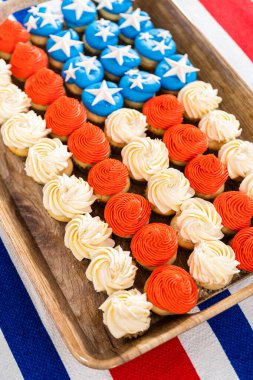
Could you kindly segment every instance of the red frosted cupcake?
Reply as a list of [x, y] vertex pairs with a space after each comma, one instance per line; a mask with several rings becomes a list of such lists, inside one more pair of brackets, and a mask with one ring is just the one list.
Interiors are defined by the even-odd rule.
[[191, 186], [195, 191], [195, 195], [204, 199], [214, 199], [218, 195], [223, 192], [225, 187], [225, 183], [228, 178], [228, 172], [226, 166], [220, 162], [220, 161], [216, 156], [212, 154], [203, 155], [196, 157], [188, 163], [185, 169], [185, 176], [189, 181]]
[[84, 126], [78, 129], [71, 134], [68, 139], [68, 147], [70, 151], [73, 155], [73, 160], [79, 167], [84, 168], [88, 168], [110, 156], [110, 146], [108, 141], [105, 136], [104, 132], [98, 127], [88, 122], [84, 124]]
[[190, 124], [179, 124], [174, 126], [167, 130], [163, 138], [163, 142], [164, 142], [169, 152], [170, 161], [176, 165], [180, 166], [184, 166], [191, 160], [199, 155], [203, 154], [208, 148], [208, 143], [206, 135], [196, 127]]
[[30, 38], [30, 34], [27, 31], [19, 22], [10, 20], [11, 19], [7, 19], [1, 24], [0, 25], [0, 57], [6, 60], [9, 60], [18, 42], [24, 42], [24, 43], [28, 42]]
[[237, 231], [251, 226], [251, 219], [253, 216], [253, 200], [248, 196], [238, 191], [230, 191], [221, 194], [215, 199], [214, 204], [215, 208], [220, 215], [222, 219], [223, 228], [222, 231], [226, 234], [233, 234]]
[[106, 221], [112, 229], [114, 234], [126, 238], [130, 238], [140, 229], [149, 222], [149, 220], [151, 213], [151, 207], [149, 203], [145, 198], [140, 195], [129, 193], [119, 194], [115, 195], [110, 199], [106, 205], [104, 212], [104, 216]]
[[242, 230], [238, 232], [232, 240], [230, 244], [235, 253], [236, 257], [236, 260], [240, 262], [239, 268], [246, 271], [251, 272], [253, 272], [253, 227], [249, 227], [249, 228], [242, 229]]
[[138, 231], [133, 237], [131, 243], [131, 250], [134, 257], [139, 263], [147, 269], [153, 270], [162, 265], [167, 264], [172, 264], [175, 262], [177, 255], [178, 243], [176, 231], [171, 227], [165, 224], [161, 223], [152, 223], [145, 226]]
[[166, 131], [174, 125], [182, 122], [183, 120], [184, 107], [178, 100], [176, 96], [168, 94], [153, 97], [145, 103], [143, 109], [143, 113], [147, 118], [148, 127], [151, 132], [162, 137]]
[[47, 68], [42, 68], [34, 74], [28, 78], [25, 84], [25, 92], [32, 101], [32, 105], [34, 109], [45, 111], [48, 106], [61, 96], [64, 95], [63, 80], [60, 75], [57, 74], [53, 71]]
[[65, 96], [61, 96], [52, 103], [48, 108], [45, 114], [45, 117], [47, 128], [51, 129], [51, 133], [53, 137], [58, 137], [61, 141], [66, 142], [70, 134], [77, 129], [81, 127], [85, 124], [87, 117], [86, 111], [83, 105], [76, 99]]
[[106, 203], [113, 195], [120, 193], [125, 193], [129, 191], [130, 185], [130, 181], [128, 168], [120, 161], [115, 159], [106, 159], [96, 164], [89, 172], [88, 179], [88, 184], [92, 187], [97, 198]]

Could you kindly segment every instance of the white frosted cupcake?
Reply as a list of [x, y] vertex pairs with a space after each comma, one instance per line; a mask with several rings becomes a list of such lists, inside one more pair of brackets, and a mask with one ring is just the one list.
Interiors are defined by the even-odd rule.
[[19, 156], [26, 157], [28, 153], [29, 148], [38, 142], [42, 138], [47, 136], [52, 130], [46, 128], [46, 122], [39, 116], [33, 111], [30, 111], [26, 113], [18, 113], [10, 118], [2, 125], [1, 132], [4, 144], [15, 154]]
[[11, 82], [11, 69], [10, 71], [11, 65], [6, 63], [3, 59], [0, 59], [0, 87], [6, 86], [10, 84]]
[[2, 124], [11, 117], [16, 114], [20, 112], [27, 112], [29, 108], [31, 103], [30, 100], [25, 93], [18, 88], [18, 87], [13, 84], [8, 84], [10, 85], [0, 87], [0, 125]]
[[111, 239], [112, 231], [109, 227], [107, 223], [103, 222], [99, 217], [93, 217], [88, 213], [82, 215], [78, 215], [75, 217], [66, 225], [65, 232], [64, 242], [66, 247], [70, 249], [74, 256], [80, 261], [84, 259], [90, 259], [94, 257], [98, 249], [106, 247], [114, 247], [115, 243], [113, 239]]
[[246, 194], [252, 199], [253, 199], [253, 171], [252, 173], [247, 175], [241, 183], [239, 189], [242, 192]]

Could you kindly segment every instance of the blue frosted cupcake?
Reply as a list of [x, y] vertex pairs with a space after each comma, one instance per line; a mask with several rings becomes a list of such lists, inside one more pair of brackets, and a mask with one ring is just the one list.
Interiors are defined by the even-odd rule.
[[112, 46], [117, 45], [118, 41], [118, 37], [120, 32], [117, 24], [113, 22], [108, 20], [101, 19], [90, 24], [87, 28], [85, 33], [83, 37], [85, 48], [93, 54], [100, 54], [101, 51], [105, 49], [108, 45]]
[[149, 73], [145, 71], [133, 70], [129, 70], [121, 79], [119, 85], [120, 88], [122, 88], [122, 94], [124, 98], [125, 104], [126, 105], [132, 108], [138, 109], [142, 108], [144, 102], [155, 96], [156, 92], [159, 91], [161, 86], [159, 77], [153, 74]]
[[120, 77], [124, 75], [124, 73], [131, 69], [137, 68], [139, 65], [141, 60], [139, 55], [130, 45], [126, 46], [122, 45], [115, 46], [109, 46], [104, 50], [102, 52], [100, 56], [100, 60], [104, 68], [106, 76], [110, 80], [115, 81], [119, 81]]
[[161, 78], [161, 85], [164, 92], [176, 93], [189, 83], [195, 81], [197, 78], [197, 72], [200, 69], [195, 68], [189, 60], [187, 54], [184, 55], [178, 54], [170, 56], [170, 58], [166, 58], [157, 65], [155, 72], [156, 75]]
[[97, 16], [97, 12], [95, 4], [90, 0], [63, 0], [62, 3], [61, 8], [64, 18], [65, 23], [67, 27], [72, 28], [78, 32], [81, 32], [85, 30], [88, 24], [89, 24], [95, 20]]
[[46, 49], [49, 56], [49, 60], [52, 66], [58, 69], [62, 69], [65, 62], [70, 58], [77, 56], [83, 52], [83, 42], [80, 41], [77, 32], [71, 29], [69, 29], [60, 32], [54, 35], [51, 35], [47, 42]]
[[145, 32], [155, 27], [150, 19], [150, 16], [139, 8], [134, 11], [127, 13], [125, 13], [121, 14], [121, 17], [119, 21], [119, 26], [121, 31], [120, 38], [125, 42], [129, 44], [132, 44], [137, 36], [140, 32]]
[[141, 66], [148, 70], [153, 70], [159, 62], [163, 60], [166, 57], [173, 55], [176, 51], [176, 44], [173, 39], [169, 31], [162, 29], [151, 29], [146, 32], [142, 32], [136, 37], [135, 42], [135, 47], [141, 57]]
[[123, 97], [120, 93], [122, 89], [117, 87], [115, 83], [108, 81], [104, 81], [89, 86], [83, 91], [82, 96], [82, 101], [85, 106], [87, 111], [87, 115], [88, 119], [96, 124], [100, 124], [104, 122], [107, 116], [113, 112], [123, 107], [124, 101]]
[[132, 0], [95, 0], [96, 3], [98, 3], [97, 9], [98, 9], [100, 16], [106, 19], [114, 21], [118, 21], [120, 19], [120, 15], [121, 13], [125, 13], [131, 11], [132, 7]]

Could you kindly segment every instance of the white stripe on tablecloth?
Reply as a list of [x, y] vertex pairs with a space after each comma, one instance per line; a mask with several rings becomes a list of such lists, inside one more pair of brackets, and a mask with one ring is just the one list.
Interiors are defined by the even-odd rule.
[[24, 379], [17, 364], [13, 355], [3, 334], [1, 330], [0, 331], [0, 380], [5, 380], [9, 379], [14, 380], [24, 380]]
[[[241, 302], [239, 305], [241, 309], [249, 323], [252, 329], [253, 329], [253, 296]], [[247, 285], [252, 284], [253, 280], [252, 277], [243, 281], [242, 283], [240, 282], [234, 285], [229, 289], [232, 294], [236, 293], [238, 290]]]

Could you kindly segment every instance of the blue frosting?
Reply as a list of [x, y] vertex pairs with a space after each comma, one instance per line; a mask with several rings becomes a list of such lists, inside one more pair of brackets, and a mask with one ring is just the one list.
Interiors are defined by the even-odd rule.
[[[30, 29], [30, 33], [36, 35], [45, 37], [49, 37], [50, 34], [54, 34], [57, 33], [62, 30], [63, 23], [60, 18], [60, 17], [56, 18], [55, 20], [57, 27], [51, 24], [47, 24], [42, 27], [41, 26], [41, 25], [43, 21], [43, 17], [42, 17], [37, 14], [32, 15], [34, 14], [28, 12], [23, 22], [24, 26], [31, 18], [31, 17], [35, 18], [37, 20], [36, 22], [37, 28], [34, 28]], [[42, 14], [47, 12], [51, 12], [45, 7], [33, 7], [33, 9], [38, 11], [38, 12]]]
[[[96, 95], [91, 94], [86, 90], [94, 89], [98, 89], [102, 86], [102, 82], [100, 82], [89, 86], [83, 91], [82, 96], [82, 101], [86, 108], [91, 112], [97, 115], [102, 116], [107, 116], [113, 112], [123, 107], [124, 101], [123, 97], [120, 92], [118, 92], [112, 96], [115, 103], [115, 105], [109, 103], [108, 101], [104, 100], [99, 101], [96, 105], [92, 105], [95, 99]], [[112, 82], [108, 81], [106, 81], [106, 83], [109, 89], [110, 88], [117, 89], [118, 88], [116, 84]]]
[[[90, 24], [87, 28], [85, 34], [85, 38], [88, 44], [93, 48], [100, 51], [104, 49], [109, 45], [113, 46], [117, 44], [118, 42], [118, 37], [120, 32], [117, 24], [108, 20], [105, 20], [101, 19]], [[104, 29], [105, 28], [110, 28], [108, 29], [112, 34], [113, 32], [113, 36], [108, 36], [105, 42], [101, 36], [96, 36], [96, 34], [100, 32], [100, 30]]]
[[97, 16], [97, 12], [95, 4], [90, 0], [87, 2], [87, 6], [93, 10], [87, 11], [83, 11], [83, 12], [80, 18], [77, 18], [75, 9], [66, 9], [65, 7], [69, 6], [69, 5], [73, 4], [73, 0], [63, 0], [61, 7], [61, 8], [64, 18], [66, 25], [71, 28], [81, 27], [89, 24], [95, 20]]
[[121, 76], [127, 71], [134, 68], [138, 67], [140, 64], [140, 57], [138, 53], [132, 48], [129, 45], [128, 47], [124, 45], [117, 45], [116, 48], [118, 49], [125, 48], [125, 49], [129, 48], [128, 51], [130, 53], [131, 57], [130, 57], [123, 55], [123, 65], [119, 64], [116, 58], [105, 58], [105, 54], [106, 55], [112, 52], [112, 51], [109, 47], [102, 51], [101, 55], [100, 56], [100, 60], [105, 70], [109, 73], [116, 76]]
[[106, 11], [110, 13], [118, 15], [118, 14], [127, 12], [132, 6], [132, 0], [115, 0], [110, 4], [112, 5], [112, 9], [106, 8], [102, 8]]
[[[123, 28], [120, 28], [121, 32], [122, 35], [126, 37], [131, 39], [135, 39], [140, 32], [144, 32], [154, 28], [154, 26], [151, 20], [145, 20], [140, 22], [140, 31], [136, 30], [136, 28], [132, 26], [128, 26]], [[125, 18], [122, 17], [119, 21], [118, 23], [120, 27], [125, 21]], [[147, 12], [141, 11], [140, 14], [142, 16], [149, 16]], [[133, 11], [129, 13], [132, 14], [135, 12]]]
[[[47, 41], [46, 50], [49, 55], [49, 56], [58, 61], [62, 62], [66, 62], [69, 58], [77, 56], [81, 53], [83, 52], [83, 44], [78, 44], [78, 46], [71, 46], [70, 51], [70, 56], [67, 56], [63, 50], [58, 50], [51, 52], [49, 52], [50, 48], [54, 46], [56, 44], [55, 43], [51, 36]], [[71, 39], [72, 40], [79, 41], [79, 37], [78, 33], [71, 29], [67, 29], [69, 30], [64, 30], [54, 35], [57, 36], [62, 37], [68, 33], [70, 33]]]
[[[197, 74], [196, 72], [188, 73], [186, 75], [186, 82], [184, 83], [179, 79], [177, 75], [170, 76], [166, 77], [163, 77], [165, 73], [167, 73], [171, 68], [170, 64], [164, 60], [159, 63], [157, 67], [156, 66], [155, 74], [161, 78], [161, 82], [162, 88], [166, 89], [167, 90], [176, 91], [181, 89], [187, 84], [196, 80], [197, 78]], [[176, 54], [169, 57], [171, 60], [178, 61], [184, 56], [180, 54]], [[187, 66], [189, 66], [193, 67], [192, 63], [188, 60], [187, 61]]]
[[[151, 37], [147, 39], [143, 38], [144, 37], [142, 32], [136, 37], [135, 42], [135, 47], [138, 52], [145, 57], [150, 59], [154, 61], [160, 62], [164, 57], [168, 57], [172, 55], [176, 52], [176, 44], [169, 33], [165, 38], [159, 36], [160, 33], [166, 33], [167, 31], [163, 29], [157, 29], [153, 28], [144, 33], [148, 33]], [[162, 42], [163, 40], [166, 47], [164, 53], [158, 50], [153, 49], [156, 48], [157, 44]]]

